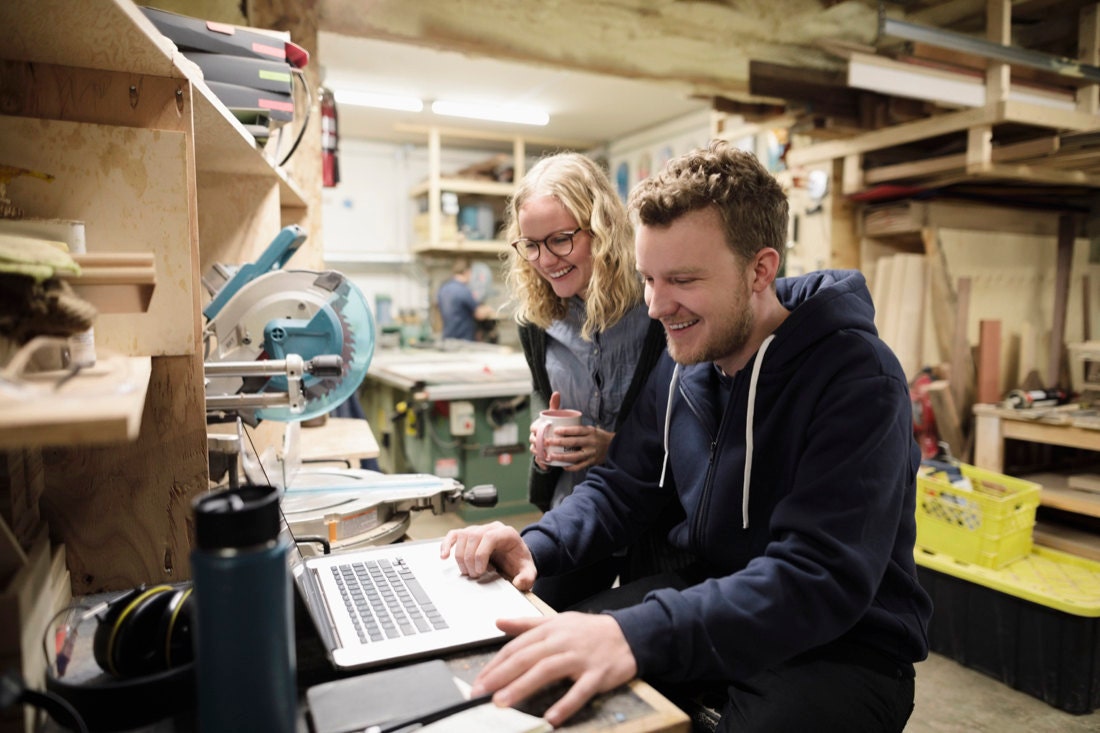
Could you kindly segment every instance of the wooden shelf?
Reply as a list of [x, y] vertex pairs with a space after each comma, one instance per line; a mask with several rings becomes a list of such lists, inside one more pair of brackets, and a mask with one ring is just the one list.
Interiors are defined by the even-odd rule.
[[442, 138], [463, 139], [467, 137], [480, 141], [511, 142], [512, 148], [513, 180], [519, 181], [525, 173], [526, 144], [524, 138], [517, 136], [488, 136], [483, 133], [465, 133], [459, 130], [433, 127], [425, 130], [428, 140], [428, 179], [412, 187], [409, 192], [410, 197], [427, 200], [426, 212], [428, 225], [426, 240], [413, 245], [413, 253], [449, 256], [460, 254], [500, 254], [506, 245], [496, 240], [476, 240], [454, 239], [448, 237], [443, 227], [442, 196], [444, 192], [470, 197], [484, 197], [496, 199], [498, 209], [515, 190], [514, 183], [450, 176], [444, 176], [441, 171]]
[[1068, 487], [1068, 475], [1054, 472], [1042, 472], [1024, 475], [1019, 477], [1039, 484], [1043, 487], [1040, 496], [1040, 505], [1082, 515], [1100, 518], [1100, 494]]
[[151, 371], [151, 358], [145, 357], [107, 356], [100, 359], [95, 366], [82, 371], [56, 388], [50, 386], [66, 374], [61, 372], [37, 375], [23, 396], [0, 395], [0, 449], [51, 446], [68, 446], [116, 443], [136, 440], [139, 433]]
[[[998, 101], [981, 107], [939, 115], [862, 134], [845, 140], [825, 142], [791, 150], [787, 155], [787, 164], [793, 168], [836, 161], [841, 164], [843, 173], [840, 188], [845, 195], [856, 194], [873, 185], [902, 183], [915, 186], [938, 187], [977, 181], [1015, 182], [1041, 186], [1076, 186], [1085, 189], [1100, 188], [1100, 177], [1095, 170], [1095, 161], [1090, 157], [1081, 158], [1081, 137], [1073, 134], [1100, 128], [1096, 115], [1076, 111], [1058, 110], [1024, 102]], [[966, 152], [937, 157], [921, 156], [908, 162], [874, 168], [865, 167], [865, 157], [874, 153], [953, 135], [964, 141]], [[1002, 130], [1030, 130], [1032, 134], [1023, 140], [1005, 135], [1006, 142], [1000, 143], [998, 132]]]
[[[514, 191], [514, 184], [475, 179], [448, 177], [442, 177], [438, 179], [437, 185], [441, 191], [465, 194], [507, 197]], [[432, 181], [425, 181], [410, 189], [410, 197], [416, 198], [428, 195], [433, 183]]]
[[1051, 548], [1096, 561], [1100, 561], [1100, 537], [1089, 532], [1061, 525], [1044, 522], [1037, 522], [1033, 531], [1033, 540], [1035, 544]]
[[447, 240], [434, 243], [420, 243], [412, 245], [414, 253], [425, 255], [450, 255], [461, 254], [498, 255], [508, 250], [508, 243], [502, 240], [478, 240], [463, 239], [459, 240]]

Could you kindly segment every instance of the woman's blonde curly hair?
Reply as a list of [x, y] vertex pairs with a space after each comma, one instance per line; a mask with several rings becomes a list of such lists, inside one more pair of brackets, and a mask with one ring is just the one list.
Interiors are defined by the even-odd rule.
[[[586, 318], [581, 334], [585, 340], [615, 324], [643, 299], [643, 287], [635, 269], [633, 230], [625, 207], [604, 171], [588, 157], [577, 153], [559, 153], [543, 158], [531, 168], [521, 181], [506, 208], [506, 236], [509, 243], [521, 237], [518, 221], [518, 213], [529, 200], [546, 195], [555, 197], [591, 236], [592, 273], [585, 296]], [[567, 301], [558, 297], [547, 280], [533, 266], [509, 246], [503, 274], [515, 305], [515, 321], [520, 324], [533, 324], [544, 329], [567, 314]]]

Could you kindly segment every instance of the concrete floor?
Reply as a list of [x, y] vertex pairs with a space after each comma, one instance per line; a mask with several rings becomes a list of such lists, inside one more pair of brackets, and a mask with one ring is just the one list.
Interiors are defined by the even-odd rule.
[[[1020, 692], [984, 674], [967, 668], [944, 656], [934, 654], [917, 666], [915, 710], [904, 733], [1013, 733], [1017, 731], [1032, 733], [1100, 733], [1100, 710], [1087, 715], [1071, 715], [1029, 695]], [[463, 519], [453, 514], [434, 516], [422, 513], [414, 518], [409, 534], [416, 539], [440, 536], [450, 529], [463, 526]], [[538, 514], [525, 514], [512, 517], [501, 517], [500, 520], [520, 528], [537, 518]]]
[[917, 666], [915, 709], [905, 733], [968, 733], [978, 731], [995, 733], [1026, 732], [1032, 733], [1097, 733], [1100, 729], [1100, 710], [1081, 716], [1066, 713], [1034, 697], [1017, 691], [988, 676], [965, 667], [948, 658], [935, 654]]

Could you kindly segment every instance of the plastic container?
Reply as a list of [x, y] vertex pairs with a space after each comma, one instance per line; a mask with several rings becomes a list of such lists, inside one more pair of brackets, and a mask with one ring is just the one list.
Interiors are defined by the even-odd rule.
[[199, 733], [295, 733], [297, 724], [297, 685], [292, 586], [287, 555], [290, 546], [280, 538], [279, 494], [274, 487], [246, 485], [201, 496], [193, 504], [195, 519], [195, 547], [191, 555], [196, 613], [193, 627], [198, 710]]
[[1041, 488], [1039, 484], [981, 469], [965, 464], [957, 464], [964, 478], [969, 479], [970, 489], [953, 486], [942, 473], [926, 474], [923, 467], [917, 478], [916, 516], [918, 546], [939, 553], [946, 554], [959, 561], [996, 569], [1028, 556], [1032, 549], [1032, 536]]
[[919, 549], [915, 552], [920, 583], [933, 598], [934, 610], [929, 629], [930, 649], [1071, 714], [1087, 714], [1100, 707], [1100, 563], [1039, 546], [1027, 556], [997, 570], [957, 562], [947, 556]]

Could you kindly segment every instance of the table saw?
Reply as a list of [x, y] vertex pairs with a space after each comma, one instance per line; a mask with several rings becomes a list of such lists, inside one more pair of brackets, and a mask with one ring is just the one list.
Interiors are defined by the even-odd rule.
[[528, 448], [532, 386], [529, 369], [522, 353], [505, 347], [471, 342], [446, 340], [431, 346], [376, 350], [359, 397], [380, 445], [379, 464], [386, 473], [423, 473], [456, 480], [467, 486], [492, 483], [498, 489], [498, 504], [493, 508], [460, 507], [459, 514], [473, 523], [489, 517], [533, 511], [527, 500]]

